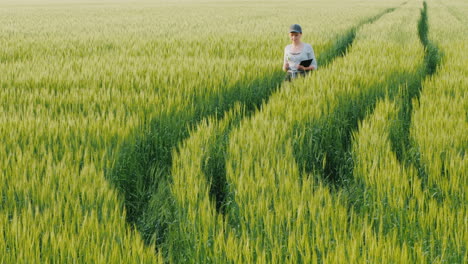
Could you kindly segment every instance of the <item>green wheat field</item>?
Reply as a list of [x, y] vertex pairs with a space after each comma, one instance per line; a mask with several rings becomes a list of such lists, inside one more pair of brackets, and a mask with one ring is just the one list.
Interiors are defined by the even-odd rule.
[[[251, 0], [0, 0], [0, 263], [396, 263], [468, 263], [468, 2], [464, 0]], [[284, 47], [290, 43], [287, 28], [296, 22], [303, 27], [303, 41], [312, 44], [318, 61], [318, 71], [287, 83], [282, 70]]]

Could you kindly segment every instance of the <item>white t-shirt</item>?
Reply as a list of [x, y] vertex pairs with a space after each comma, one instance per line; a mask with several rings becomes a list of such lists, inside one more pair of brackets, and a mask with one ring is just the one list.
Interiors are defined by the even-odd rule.
[[314, 51], [311, 45], [307, 43], [302, 43], [303, 45], [303, 49], [299, 52], [295, 53], [291, 52], [292, 44], [288, 44], [285, 48], [284, 53], [284, 63], [288, 63], [290, 66], [290, 68], [294, 69], [300, 62], [304, 60], [313, 59], [310, 66], [314, 66], [314, 69], [317, 69], [317, 61], [315, 57]]

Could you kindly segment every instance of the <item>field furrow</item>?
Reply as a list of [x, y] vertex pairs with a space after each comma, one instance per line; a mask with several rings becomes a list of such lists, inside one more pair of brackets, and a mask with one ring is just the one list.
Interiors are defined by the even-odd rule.
[[[139, 132], [139, 138], [133, 139], [123, 147], [119, 157], [110, 174], [111, 179], [125, 195], [126, 208], [130, 215], [129, 221], [136, 224], [146, 241], [153, 241], [162, 245], [166, 243], [167, 229], [174, 219], [177, 208], [174, 204], [170, 190], [172, 182], [171, 171], [173, 158], [173, 153], [178, 145], [189, 136], [189, 129], [195, 126], [203, 117], [210, 116], [216, 119], [220, 119], [238, 103], [243, 110], [237, 119], [237, 124], [232, 124], [228, 121], [230, 129], [224, 132], [224, 138], [215, 141], [216, 146], [211, 146], [210, 151], [206, 154], [207, 160], [202, 169], [204, 174], [210, 179], [214, 180], [214, 186], [210, 190], [211, 196], [221, 199], [226, 196], [224, 157], [229, 130], [237, 125], [243, 117], [254, 113], [262, 103], [266, 103], [272, 93], [279, 88], [283, 79], [283, 73], [273, 76], [262, 76], [259, 80], [245, 78], [244, 82], [221, 91], [210, 98], [204, 97], [195, 101], [191, 107], [191, 112], [186, 109], [169, 112], [150, 121], [150, 131], [143, 134]], [[353, 42], [356, 30], [365, 25], [394, 10], [394, 8], [387, 8], [375, 15], [365, 18], [361, 18], [359, 22], [345, 30], [343, 34], [334, 37], [330, 40], [322, 40], [328, 45], [318, 56], [318, 60], [328, 65], [337, 57], [344, 55]], [[220, 200], [217, 204], [218, 211], [221, 211], [225, 202]]]
[[[417, 36], [415, 14], [419, 14], [417, 3], [410, 3], [392, 13], [387, 14], [373, 24], [364, 26], [357, 34], [355, 42], [346, 56], [338, 59], [325, 70], [319, 71], [309, 78], [287, 85], [271, 98], [258, 114], [242, 122], [229, 136], [226, 168], [229, 191], [234, 199], [227, 218], [238, 226], [233, 233], [237, 237], [239, 249], [231, 257], [239, 261], [301, 261], [331, 259], [338, 256], [335, 246], [325, 241], [334, 240], [347, 244], [356, 226], [345, 226], [341, 229], [325, 234], [320, 227], [326, 223], [331, 226], [337, 225], [349, 217], [347, 213], [348, 205], [342, 203], [339, 198], [342, 194], [330, 193], [330, 187], [322, 180], [328, 178], [318, 173], [309, 176], [313, 171], [302, 173], [303, 169], [296, 164], [297, 155], [304, 151], [293, 148], [298, 145], [307, 150], [300, 138], [309, 135], [308, 130], [297, 127], [312, 123], [321, 125], [320, 120], [327, 120], [334, 126], [339, 121], [347, 123], [347, 114], [362, 115], [381, 97], [388, 93], [396, 93], [399, 85], [411, 81], [416, 76], [422, 75], [424, 53]], [[308, 247], [313, 244], [322, 245], [311, 252]], [[333, 137], [341, 130], [337, 129], [326, 135]], [[249, 250], [243, 250], [242, 245], [251, 245]], [[334, 116], [339, 116], [341, 119], [329, 121]], [[386, 61], [386, 65], [378, 65], [378, 61]], [[228, 243], [235, 243], [233, 239], [227, 238]], [[315, 149], [309, 153], [320, 153]], [[376, 64], [371, 63], [375, 59]]]
[[[195, 260], [202, 262], [209, 254], [209, 258], [213, 263], [229, 261], [229, 254], [217, 248], [224, 242], [220, 240], [224, 232], [233, 232], [226, 229], [224, 225], [228, 224], [233, 230], [240, 226], [239, 222], [229, 217], [229, 213], [239, 210], [233, 195], [229, 189], [229, 184], [226, 177], [226, 164], [230, 130], [237, 128], [244, 119], [248, 119], [254, 113], [253, 109], [247, 109], [241, 100], [240, 105], [221, 120], [218, 121], [216, 117], [211, 117], [208, 121], [204, 121], [183, 144], [173, 160], [172, 176], [174, 180], [172, 191], [178, 204], [177, 213], [178, 221], [176, 229], [185, 231], [176, 233], [179, 237], [174, 237], [168, 240], [174, 241], [172, 252], [181, 252], [183, 248], [187, 249], [186, 254]], [[380, 13], [353, 26], [341, 36], [337, 38], [332, 46], [319, 55], [319, 60], [322, 67], [330, 65], [334, 59], [340, 56], [344, 56], [351, 47], [357, 32], [364, 25], [375, 22], [384, 15], [395, 10], [395, 8], [389, 8]], [[232, 251], [234, 245], [230, 244], [223, 249]], [[196, 241], [205, 241], [205, 238], [213, 242], [198, 244]], [[220, 213], [228, 217], [223, 219]], [[197, 224], [190, 228], [192, 222]], [[264, 107], [269, 102], [264, 102]]]

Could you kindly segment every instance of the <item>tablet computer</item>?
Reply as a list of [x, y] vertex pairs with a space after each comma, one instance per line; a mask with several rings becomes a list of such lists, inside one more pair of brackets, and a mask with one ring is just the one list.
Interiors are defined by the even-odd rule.
[[300, 62], [300, 66], [301, 65], [305, 67], [309, 67], [312, 62], [313, 59], [308, 59], [310, 60], [304, 60]]

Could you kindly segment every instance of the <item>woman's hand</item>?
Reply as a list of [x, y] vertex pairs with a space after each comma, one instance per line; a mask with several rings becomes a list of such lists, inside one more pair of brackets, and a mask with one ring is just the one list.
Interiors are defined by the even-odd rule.
[[298, 65], [298, 70], [304, 70], [308, 71], [316, 69], [314, 67], [314, 66], [305, 67], [301, 65]]
[[289, 63], [285, 63], [283, 66], [283, 70], [285, 71], [289, 70]]

